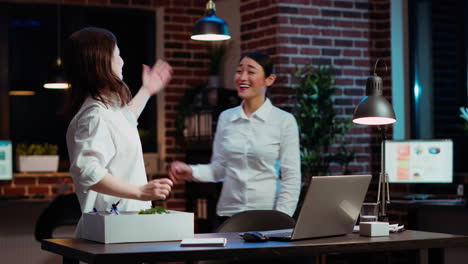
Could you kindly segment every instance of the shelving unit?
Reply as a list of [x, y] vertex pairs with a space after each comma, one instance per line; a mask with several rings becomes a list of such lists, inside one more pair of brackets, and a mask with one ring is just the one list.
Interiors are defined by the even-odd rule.
[[[212, 146], [219, 114], [224, 110], [238, 105], [241, 101], [236, 96], [236, 91], [231, 91], [221, 88], [215, 89], [211, 88], [201, 92], [204, 95], [197, 98], [204, 98], [194, 108], [194, 112], [186, 120], [186, 131], [184, 131], [185, 149], [186, 157], [185, 161], [189, 164], [209, 164], [212, 153]], [[222, 183], [211, 183], [187, 182], [185, 191], [186, 197], [186, 210], [195, 213], [195, 227], [197, 233], [213, 232], [213, 225], [216, 215], [216, 207], [222, 185]], [[215, 102], [208, 100], [209, 96], [215, 96]]]
[[42, 177], [70, 177], [70, 176], [69, 172], [48, 172], [40, 173], [42, 172], [35, 173], [30, 172], [26, 173], [13, 173], [13, 178], [23, 178]]

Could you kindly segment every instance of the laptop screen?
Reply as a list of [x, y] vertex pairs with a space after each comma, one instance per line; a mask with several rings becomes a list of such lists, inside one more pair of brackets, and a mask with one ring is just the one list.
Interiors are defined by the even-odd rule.
[[294, 230], [292, 236], [292, 240], [348, 234], [352, 232], [357, 219], [371, 179], [371, 175], [342, 175], [338, 176], [313, 176], [309, 187]]

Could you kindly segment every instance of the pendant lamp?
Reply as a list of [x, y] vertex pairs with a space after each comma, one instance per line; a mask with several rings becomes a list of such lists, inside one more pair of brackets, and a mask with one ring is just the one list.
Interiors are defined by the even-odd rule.
[[68, 89], [70, 85], [66, 82], [62, 65], [61, 56], [60, 57], [61, 51], [61, 42], [60, 38], [61, 32], [61, 22], [60, 5], [57, 5], [57, 33], [56, 31], [57, 39], [57, 56], [56, 63], [51, 70], [47, 79], [43, 86], [44, 88], [49, 89]]
[[215, 3], [211, 0], [209, 0], [206, 6], [206, 15], [202, 18], [197, 21], [194, 27], [191, 38], [192, 40], [203, 41], [218, 41], [227, 40], [231, 38], [229, 32], [227, 23], [222, 19], [216, 16], [215, 11]]

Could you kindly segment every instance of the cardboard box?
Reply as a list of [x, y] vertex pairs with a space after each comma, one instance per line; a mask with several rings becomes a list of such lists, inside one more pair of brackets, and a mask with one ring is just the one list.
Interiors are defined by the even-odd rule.
[[193, 213], [173, 211], [168, 214], [148, 214], [140, 215], [135, 212], [122, 212], [118, 215], [105, 213], [87, 213], [83, 214], [83, 238], [103, 243], [151, 242], [156, 241], [176, 241], [194, 237], [194, 217]]

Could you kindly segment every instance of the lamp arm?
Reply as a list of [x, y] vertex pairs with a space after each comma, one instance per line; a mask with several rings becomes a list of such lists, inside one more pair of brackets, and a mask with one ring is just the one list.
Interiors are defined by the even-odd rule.
[[385, 145], [387, 128], [386, 125], [381, 125], [383, 126], [379, 126], [379, 129], [381, 133], [381, 173], [384, 174], [385, 174], [386, 169], [385, 164]]
[[386, 172], [385, 165], [385, 149], [386, 133], [387, 129], [386, 124], [378, 127], [381, 133], [381, 171], [379, 175], [378, 196], [377, 203], [378, 201], [380, 209], [379, 216], [379, 221], [387, 221], [386, 209], [386, 205], [390, 203], [389, 186], [388, 176]]

